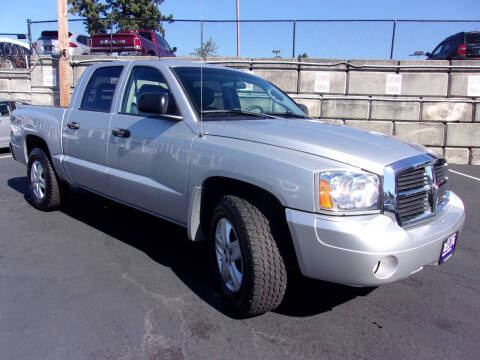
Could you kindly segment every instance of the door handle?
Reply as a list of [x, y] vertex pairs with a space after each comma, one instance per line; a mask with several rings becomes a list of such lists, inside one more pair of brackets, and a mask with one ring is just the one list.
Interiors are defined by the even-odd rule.
[[126, 129], [113, 129], [112, 132], [113, 135], [119, 137], [126, 138], [130, 137], [130, 131]]
[[68, 128], [71, 129], [78, 129], [80, 128], [80, 124], [76, 122], [68, 122], [67, 125]]

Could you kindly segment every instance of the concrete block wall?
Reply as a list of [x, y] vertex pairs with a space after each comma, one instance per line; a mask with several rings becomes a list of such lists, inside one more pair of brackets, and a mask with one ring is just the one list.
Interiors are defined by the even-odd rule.
[[[330, 123], [345, 125], [395, 136], [426, 146], [452, 163], [471, 164], [480, 164], [480, 61], [367, 60], [317, 59], [306, 58], [299, 62], [295, 59], [208, 58], [207, 61], [251, 72], [272, 82], [290, 95], [294, 100], [307, 106], [311, 116]], [[29, 102], [40, 105], [59, 105], [58, 88], [52, 85], [54, 76], [58, 77], [57, 62], [51, 58], [42, 58], [41, 64], [38, 59], [33, 59], [34, 66], [30, 72], [0, 72], [0, 97]], [[93, 63], [116, 58], [105, 56], [82, 56], [73, 58], [71, 76], [73, 88], [85, 69]], [[201, 61], [201, 58], [175, 58], [179, 60]], [[139, 59], [136, 57], [125, 57], [120, 59]]]
[[480, 61], [421, 61], [371, 60], [307, 59], [301, 61], [319, 65], [299, 65], [299, 75], [298, 92], [290, 94], [295, 101], [306, 104], [312, 116], [328, 121], [394, 136], [426, 146], [452, 163], [469, 164], [480, 164], [480, 88], [473, 86], [480, 83]]

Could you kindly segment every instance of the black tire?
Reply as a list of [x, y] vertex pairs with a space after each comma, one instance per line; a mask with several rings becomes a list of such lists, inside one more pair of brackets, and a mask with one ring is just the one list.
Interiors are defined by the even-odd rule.
[[[43, 211], [49, 211], [57, 209], [61, 204], [61, 199], [60, 180], [57, 178], [50, 160], [43, 150], [39, 148], [34, 148], [29, 156], [27, 168], [27, 185], [28, 197], [31, 204], [36, 208]], [[38, 178], [42, 179], [43, 188], [39, 189], [39, 181], [35, 179]], [[40, 164], [42, 169], [41, 173], [35, 170], [39, 168], [38, 164]], [[38, 177], [32, 176], [32, 173], [36, 174]]]
[[[250, 202], [237, 196], [228, 195], [221, 198], [213, 213], [211, 224], [209, 244], [213, 270], [220, 287], [222, 294], [240, 316], [254, 316], [274, 309], [279, 306], [283, 299], [287, 284], [287, 273], [285, 261], [273, 236], [270, 222], [261, 210]], [[241, 252], [241, 263], [236, 268], [241, 267], [241, 282], [238, 289], [232, 289], [236, 284], [232, 281], [225, 281], [221, 271], [222, 255], [218, 255], [216, 238], [217, 226], [221, 227], [221, 222], [230, 223], [233, 229], [230, 236], [238, 241]], [[229, 269], [233, 262], [230, 258]]]

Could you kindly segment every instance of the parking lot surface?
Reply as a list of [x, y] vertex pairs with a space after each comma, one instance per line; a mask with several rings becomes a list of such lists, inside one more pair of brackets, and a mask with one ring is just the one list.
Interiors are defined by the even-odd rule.
[[440, 267], [428, 267], [406, 280], [374, 289], [359, 289], [307, 279], [294, 274], [284, 303], [278, 310], [250, 319], [237, 319], [223, 304], [213, 284], [204, 247], [188, 241], [185, 229], [81, 190], [73, 189], [69, 194], [66, 205], [60, 211], [45, 213], [36, 210], [26, 202], [26, 168], [4, 152], [0, 156], [0, 359], [355, 359], [478, 359], [480, 348], [480, 216], [476, 210], [480, 205], [480, 166], [451, 166], [450, 187], [463, 198], [467, 211], [467, 221], [453, 257]]

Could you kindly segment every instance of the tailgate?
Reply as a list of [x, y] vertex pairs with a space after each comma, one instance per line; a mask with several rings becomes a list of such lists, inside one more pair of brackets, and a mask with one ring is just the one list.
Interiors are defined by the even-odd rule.
[[466, 34], [466, 42], [467, 46], [466, 51], [466, 56], [469, 57], [480, 57], [480, 32], [472, 32]]
[[135, 50], [135, 42], [136, 34], [96, 34], [91, 36], [91, 51], [124, 51]]
[[480, 43], [476, 43], [472, 44], [467, 44], [466, 55], [468, 57], [480, 57]]

